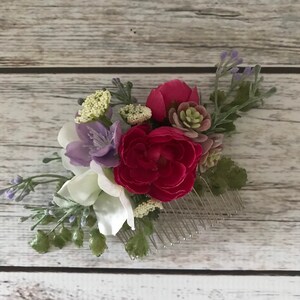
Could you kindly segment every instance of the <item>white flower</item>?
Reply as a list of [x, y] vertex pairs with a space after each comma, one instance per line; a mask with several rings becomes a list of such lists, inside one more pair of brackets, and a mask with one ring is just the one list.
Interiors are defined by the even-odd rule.
[[58, 142], [63, 149], [61, 150], [60, 154], [62, 159], [62, 163], [65, 169], [66, 169], [72, 172], [76, 175], [77, 175], [81, 174], [89, 169], [89, 168], [85, 167], [72, 165], [69, 158], [65, 155], [66, 150], [65, 150], [68, 144], [74, 141], [79, 141], [80, 139], [77, 134], [75, 125], [73, 122], [69, 122], [64, 124], [62, 128], [60, 130], [58, 136]]
[[[75, 175], [72, 179], [67, 181], [57, 193], [63, 198], [54, 195], [53, 199], [56, 204], [61, 207], [69, 207], [75, 202], [84, 206], [93, 206], [97, 219], [99, 231], [105, 235], [116, 235], [123, 225], [126, 220], [129, 226], [134, 230], [134, 218], [132, 204], [123, 187], [115, 183], [113, 174], [110, 169], [104, 169], [99, 165], [92, 161], [90, 168], [73, 166], [67, 157], [62, 152], [62, 160], [65, 168], [72, 171]], [[59, 133], [58, 140], [61, 146], [65, 148], [68, 143], [78, 139], [74, 124], [65, 124]]]

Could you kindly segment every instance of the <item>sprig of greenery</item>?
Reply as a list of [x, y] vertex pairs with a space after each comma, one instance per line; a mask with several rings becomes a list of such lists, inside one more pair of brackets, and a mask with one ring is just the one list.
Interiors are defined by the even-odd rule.
[[[208, 185], [214, 195], [219, 195], [223, 193], [227, 190], [240, 190], [246, 184], [247, 180], [247, 173], [245, 169], [238, 166], [231, 158], [227, 157], [222, 157], [222, 158], [215, 167], [208, 170], [203, 174], [201, 175]], [[198, 193], [203, 193], [204, 191], [203, 185], [199, 184], [194, 186]], [[197, 183], [201, 182], [201, 179], [195, 182]], [[199, 186], [203, 187], [199, 190]]]
[[32, 192], [34, 192], [37, 186], [52, 183], [56, 183], [61, 185], [65, 182], [71, 178], [65, 176], [54, 174], [40, 174], [42, 175], [37, 175], [26, 178], [21, 178], [23, 177], [19, 176], [20, 180], [1, 190], [0, 191], [0, 195], [5, 194], [7, 198], [12, 199], [13, 199], [17, 202], [21, 201]]
[[154, 230], [153, 223], [151, 219], [147, 216], [146, 217], [139, 219], [135, 219], [136, 231], [134, 235], [130, 238], [126, 244], [125, 249], [129, 255], [133, 258], [140, 258], [145, 257], [148, 253], [150, 249], [149, 246], [148, 237], [152, 235]]
[[[123, 84], [119, 78], [114, 78], [112, 81], [113, 85], [118, 89], [115, 91], [110, 91], [111, 95], [117, 100], [121, 102], [123, 104], [132, 104], [137, 102], [137, 100], [132, 95], [132, 90], [133, 86], [132, 82], [129, 81], [124, 84]], [[115, 105], [117, 104], [113, 104], [111, 105]]]
[[[274, 87], [265, 92], [261, 90], [260, 86], [263, 81], [263, 76], [260, 76], [261, 67], [257, 64], [254, 68], [246, 67], [243, 73], [238, 73], [237, 65], [242, 61], [239, 57], [237, 53], [233, 53], [227, 60], [223, 57], [217, 66], [216, 76], [214, 86], [214, 92], [210, 95], [210, 99], [214, 104], [214, 111], [212, 114], [212, 124], [210, 129], [205, 134], [229, 132], [235, 130], [235, 126], [234, 121], [240, 117], [240, 112], [244, 112], [257, 107], [263, 103], [263, 99], [269, 97], [276, 92], [276, 88]], [[231, 74], [232, 74], [231, 84], [226, 92], [219, 89], [219, 82], [221, 78]]]

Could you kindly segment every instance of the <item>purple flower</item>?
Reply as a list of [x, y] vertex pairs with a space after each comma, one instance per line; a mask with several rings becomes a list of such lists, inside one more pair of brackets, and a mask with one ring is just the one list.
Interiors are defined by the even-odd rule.
[[12, 179], [10, 183], [16, 185], [14, 184], [18, 184], [22, 182], [23, 180], [22, 176], [18, 175], [16, 177]]
[[7, 189], [4, 194], [6, 198], [6, 199], [11, 200], [13, 200], [15, 196], [16, 191], [13, 189]]
[[232, 50], [231, 53], [231, 58], [235, 60], [236, 59], [238, 58], [238, 54], [239, 55], [237, 50]]
[[65, 155], [70, 158], [71, 165], [88, 167], [92, 160], [101, 165], [108, 167], [116, 167], [119, 163], [119, 159], [117, 151], [119, 145], [121, 134], [121, 129], [120, 124], [118, 121], [112, 124], [108, 130], [101, 122], [96, 121], [86, 123], [76, 124], [76, 131], [80, 140], [71, 142], [67, 146]]
[[226, 58], [228, 54], [227, 51], [222, 51], [220, 55], [220, 60], [223, 62]]
[[69, 218], [69, 223], [74, 223], [76, 220], [76, 216], [75, 215], [71, 215]]
[[239, 70], [239, 68], [235, 67], [233, 68], [229, 71], [233, 74], [238, 72]]
[[247, 68], [246, 66], [243, 73], [245, 76], [249, 76], [253, 73], [253, 69], [252, 68], [248, 66]]

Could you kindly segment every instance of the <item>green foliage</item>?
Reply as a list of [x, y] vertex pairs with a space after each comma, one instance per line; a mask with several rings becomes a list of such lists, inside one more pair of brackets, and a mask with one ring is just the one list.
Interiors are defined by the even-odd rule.
[[149, 251], [149, 243], [147, 237], [153, 234], [154, 230], [153, 221], [152, 222], [153, 219], [149, 217], [149, 214], [143, 218], [139, 219], [136, 219], [136, 226], [137, 228], [135, 232], [135, 235], [130, 238], [127, 243], [125, 247], [125, 249], [130, 256], [134, 258], [141, 258], [147, 255]]
[[71, 241], [72, 239], [72, 232], [70, 230], [63, 226], [64, 227], [61, 227], [59, 231], [59, 235], [67, 242]]
[[104, 235], [100, 233], [98, 229], [92, 229], [90, 233], [89, 245], [91, 250], [94, 255], [98, 257], [102, 255], [107, 248], [106, 241], [106, 239]]
[[260, 74], [261, 67], [257, 64], [252, 70], [252, 74], [242, 73], [234, 73], [228, 91], [219, 90], [218, 87], [220, 78], [226, 75], [229, 75], [232, 69], [236, 68], [236, 64], [224, 69], [221, 64], [217, 69], [215, 83], [215, 91], [210, 95], [210, 99], [215, 105], [215, 109], [212, 115], [212, 127], [205, 133], [222, 133], [235, 131], [236, 127], [234, 123], [240, 116], [239, 112], [246, 112], [253, 108], [256, 108], [263, 103], [263, 99], [270, 96], [276, 92], [276, 88], [274, 87], [265, 92], [259, 87], [263, 81], [263, 77]]
[[216, 167], [209, 169], [204, 175], [205, 179], [207, 180], [210, 187], [212, 191], [215, 195], [219, 195], [223, 193], [228, 189], [240, 189], [246, 184], [247, 180], [247, 174], [245, 169], [241, 168], [235, 164], [233, 160], [227, 157], [223, 157], [218, 163]]
[[149, 196], [142, 194], [135, 194], [131, 196], [131, 198], [136, 206], [137, 206], [142, 203], [147, 202], [150, 198]]
[[53, 152], [51, 157], [46, 157], [41, 161], [46, 164], [52, 161], [59, 160], [57, 161], [61, 161], [61, 158], [57, 152]]
[[158, 219], [160, 214], [160, 210], [161, 211], [159, 208], [155, 208], [155, 209], [154, 211], [150, 211], [147, 216], [150, 220], [154, 220], [154, 221]]
[[130, 104], [135, 103], [137, 102], [135, 98], [133, 97], [132, 96], [131, 89], [132, 91], [133, 86], [132, 82], [128, 81], [127, 83], [123, 84], [120, 80], [119, 78], [114, 78], [112, 81], [113, 85], [118, 89], [115, 91], [110, 91], [113, 97], [119, 101], [124, 104]]
[[55, 231], [50, 237], [50, 241], [52, 245], [59, 248], [60, 249], [61, 249], [66, 245], [66, 241], [60, 234], [56, 234]]
[[78, 247], [82, 247], [83, 245], [84, 233], [82, 229], [80, 228], [78, 228], [74, 230], [72, 236], [72, 240], [74, 244]]
[[[215, 93], [215, 91], [210, 94], [210, 101], [215, 102], [215, 99], [218, 99], [217, 100], [218, 106], [219, 106], [223, 105], [226, 99], [226, 95], [224, 91], [222, 90], [217, 90]], [[217, 94], [217, 98], [216, 98], [216, 92]]]
[[142, 231], [138, 231], [136, 234], [129, 239], [125, 247], [126, 250], [129, 255], [135, 258], [141, 258], [147, 255], [149, 250], [149, 244], [145, 235]]
[[49, 248], [50, 248], [50, 244], [48, 235], [43, 231], [42, 230], [38, 230], [34, 238], [30, 243], [30, 245], [33, 249], [39, 253], [44, 253], [48, 252]]

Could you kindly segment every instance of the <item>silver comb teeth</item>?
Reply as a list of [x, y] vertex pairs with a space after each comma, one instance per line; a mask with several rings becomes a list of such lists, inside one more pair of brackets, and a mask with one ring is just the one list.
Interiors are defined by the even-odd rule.
[[[169, 202], [163, 203], [164, 208], [160, 213], [159, 218], [154, 223], [154, 233], [149, 237], [150, 251], [152, 252], [183, 241], [189, 238], [191, 238], [202, 230], [213, 226], [223, 219], [234, 214], [243, 209], [242, 199], [237, 191], [230, 191], [218, 196], [213, 195], [207, 183], [204, 182], [209, 192], [200, 195], [194, 190], [183, 198]], [[135, 233], [130, 230], [121, 230], [117, 235], [121, 242], [125, 245], [130, 238]]]

